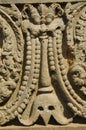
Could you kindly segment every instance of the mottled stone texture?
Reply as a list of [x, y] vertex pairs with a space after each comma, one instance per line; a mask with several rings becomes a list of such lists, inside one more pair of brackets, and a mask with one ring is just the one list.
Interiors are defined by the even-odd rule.
[[[82, 1], [78, 0], [77, 1], [73, 0], [45, 0], [40, 1], [38, 0], [21, 0], [14, 1], [8, 0], [0, 1], [0, 126], [8, 126], [12, 129], [11, 125], [15, 125], [17, 129], [31, 129], [38, 130], [45, 129], [50, 130], [50, 125], [52, 126], [51, 130], [70, 130], [74, 129], [78, 130], [81, 129], [85, 130], [86, 118], [86, 4], [85, 0]], [[8, 130], [8, 127], [0, 127], [2, 128]], [[83, 125], [76, 125], [77, 123]], [[39, 127], [39, 125], [43, 126], [45, 127]], [[73, 126], [74, 123], [75, 129]]]
[[1, 5], [2, 4], [6, 4], [9, 3], [7, 4], [11, 3], [9, 4], [16, 3], [20, 3], [18, 4], [23, 3], [25, 3], [23, 4], [28, 3], [47, 3], [58, 2], [62, 3], [63, 2], [85, 2], [86, 0], [0, 0]]

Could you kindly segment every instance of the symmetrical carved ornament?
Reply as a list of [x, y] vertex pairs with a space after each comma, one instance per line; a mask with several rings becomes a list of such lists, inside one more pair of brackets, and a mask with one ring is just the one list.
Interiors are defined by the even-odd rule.
[[72, 122], [77, 115], [86, 119], [86, 44], [86, 2], [68, 3], [52, 3], [24, 4], [20, 5], [10, 4], [0, 5], [0, 125], [3, 125], [12, 120], [18, 119], [19, 122], [24, 125], [32, 125], [38, 122], [43, 121], [45, 125], [55, 122], [63, 125]]

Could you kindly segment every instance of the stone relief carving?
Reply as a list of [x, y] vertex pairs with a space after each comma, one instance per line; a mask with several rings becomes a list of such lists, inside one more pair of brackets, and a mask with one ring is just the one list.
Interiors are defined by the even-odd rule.
[[80, 115], [84, 117], [86, 116], [85, 109], [85, 101], [86, 95], [85, 91], [86, 91], [85, 70], [85, 66], [86, 58], [85, 60], [86, 55], [85, 48], [85, 34], [86, 20], [85, 22], [86, 16], [86, 9], [85, 5], [86, 3], [80, 3], [72, 5], [67, 5], [66, 10], [67, 17], [69, 21], [68, 23], [67, 30], [67, 48], [68, 48], [70, 52], [69, 51], [68, 62], [69, 66], [70, 80], [73, 87], [74, 93], [73, 90], [71, 94], [73, 94], [72, 96], [76, 102], [76, 105], [72, 103], [73, 104], [70, 104], [72, 108], [76, 113], [76, 114]]
[[4, 125], [14, 119], [14, 121], [16, 117], [20, 123], [24, 125], [32, 125], [38, 122], [40, 123], [39, 119], [43, 121], [46, 126], [51, 122], [53, 125], [53, 119], [56, 124], [60, 124], [64, 125], [73, 122], [74, 117], [78, 116], [86, 118], [86, 73], [85, 75], [86, 69], [86, 64], [85, 66], [86, 58], [86, 51], [85, 47], [86, 39], [86, 2], [78, 2], [76, 3], [67, 3], [63, 4], [57, 3], [28, 4], [16, 5], [12, 4], [6, 5], [0, 5], [0, 31], [1, 29], [0, 38], [0, 99], [0, 125]]
[[[1, 14], [0, 19], [1, 19], [0, 26], [1, 33], [0, 34], [0, 38], [1, 42], [0, 47], [0, 69], [1, 67], [0, 72], [0, 103], [4, 103], [6, 99], [7, 102], [7, 100], [11, 95], [14, 90], [17, 86], [19, 81], [19, 75], [21, 74], [21, 70], [22, 64], [21, 66], [23, 54], [22, 48], [23, 50], [23, 44], [21, 40], [20, 42], [21, 38], [20, 36], [20, 40], [17, 35], [15, 38], [17, 28], [18, 27], [14, 26], [13, 22], [9, 17], [9, 16], [2, 11], [4, 10], [1, 10]], [[11, 21], [10, 22], [10, 24], [8, 22], [7, 20]], [[12, 28], [11, 25], [10, 25], [11, 23], [12, 24]], [[18, 41], [18, 46], [17, 44]]]

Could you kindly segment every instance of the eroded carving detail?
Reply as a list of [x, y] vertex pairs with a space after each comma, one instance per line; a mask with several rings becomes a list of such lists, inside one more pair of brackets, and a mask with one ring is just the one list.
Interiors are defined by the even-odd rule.
[[[0, 113], [0, 124], [4, 124], [5, 122], [9, 121], [10, 118], [13, 118], [13, 113], [11, 116], [11, 112], [8, 110], [8, 106], [11, 110], [11, 106], [8, 104], [12, 104], [13, 100], [14, 101], [17, 94], [18, 89], [19, 91], [19, 87], [21, 80], [22, 69], [23, 57], [23, 36], [21, 32], [21, 29], [16, 26], [16, 25], [8, 14], [11, 13], [12, 15], [13, 11], [10, 9], [12, 8], [8, 9], [6, 7], [0, 6], [0, 39], [0, 106], [1, 104]], [[16, 11], [18, 11], [18, 10], [14, 4], [13, 6], [16, 10], [15, 9], [15, 13], [16, 15]]]
[[73, 4], [75, 5], [68, 4], [66, 8], [66, 12], [68, 20], [69, 20], [67, 30], [67, 46], [69, 49], [68, 64], [69, 62], [69, 73], [71, 85], [73, 86], [73, 90], [74, 90], [71, 94], [73, 93], [73, 97], [76, 102], [77, 103], [70, 104], [72, 108], [78, 115], [83, 115], [81, 116], [86, 117], [85, 108], [86, 108], [86, 104], [85, 100], [86, 96], [86, 78], [85, 74], [86, 70], [86, 64], [85, 66], [86, 58], [85, 46], [86, 40], [86, 30], [85, 32], [86, 24], [86, 7], [86, 3], [79, 3], [77, 4]]

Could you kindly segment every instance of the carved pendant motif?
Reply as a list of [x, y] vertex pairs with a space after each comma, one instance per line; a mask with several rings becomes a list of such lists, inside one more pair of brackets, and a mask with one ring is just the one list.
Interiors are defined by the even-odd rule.
[[62, 124], [67, 124], [73, 121], [73, 118], [77, 115], [86, 118], [86, 73], [85, 75], [86, 69], [86, 64], [85, 66], [86, 58], [86, 51], [85, 47], [86, 39], [86, 2], [80, 2], [76, 3], [65, 3], [65, 5], [57, 3], [39, 4], [23, 4], [20, 9], [20, 5], [0, 5], [0, 31], [1, 29], [0, 38], [0, 83], [0, 126], [16, 118], [24, 125], [32, 125], [40, 119], [47, 125], [53, 120], [57, 123]]
[[[39, 4], [37, 8], [35, 8], [35, 6], [28, 4], [30, 5], [25, 5], [23, 12], [27, 18], [23, 22], [23, 26], [24, 32], [26, 35], [26, 39], [30, 39], [28, 40], [30, 41], [27, 40], [27, 44], [30, 43], [28, 47], [29, 50], [31, 48], [29, 46], [31, 45], [33, 46], [32, 49], [34, 48], [34, 51], [32, 52], [33, 56], [33, 59], [35, 56], [34, 63], [34, 71], [33, 75], [32, 84], [33, 88], [37, 89], [38, 88], [37, 96], [34, 101], [31, 108], [32, 110], [30, 114], [26, 120], [23, 120], [22, 116], [20, 120], [23, 124], [30, 125], [31, 125], [34, 123], [41, 117], [46, 125], [49, 123], [51, 117], [55, 119], [58, 123], [62, 124], [66, 124], [70, 122], [71, 120], [72, 119], [67, 119], [64, 115], [64, 111], [63, 107], [55, 93], [51, 79], [50, 72], [52, 76], [52, 70], [55, 74], [56, 71], [55, 60], [54, 52], [56, 55], [57, 51], [58, 50], [55, 50], [58, 43], [58, 41], [62, 42], [62, 36], [60, 36], [65, 26], [63, 21], [61, 17], [62, 14], [63, 16], [63, 10], [59, 4], [50, 4], [49, 8], [47, 5], [43, 4]], [[55, 102], [53, 101], [52, 100], [52, 99], [56, 101]], [[29, 10], [30, 14], [28, 12]], [[37, 86], [37, 88], [34, 87]], [[59, 39], [58, 37], [59, 35]]]

